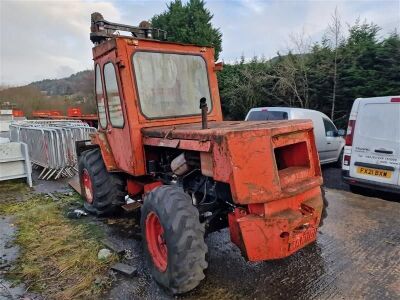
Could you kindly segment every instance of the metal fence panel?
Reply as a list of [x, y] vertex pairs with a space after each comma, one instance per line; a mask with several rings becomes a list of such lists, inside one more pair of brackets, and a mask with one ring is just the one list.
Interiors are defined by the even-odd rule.
[[10, 141], [21, 141], [27, 144], [32, 163], [43, 168], [39, 178], [46, 179], [64, 177], [72, 177], [77, 170], [77, 158], [75, 146], [75, 142], [77, 141], [90, 139], [89, 133], [93, 133], [97, 130], [81, 121], [61, 120], [29, 120], [16, 122], [10, 125]]

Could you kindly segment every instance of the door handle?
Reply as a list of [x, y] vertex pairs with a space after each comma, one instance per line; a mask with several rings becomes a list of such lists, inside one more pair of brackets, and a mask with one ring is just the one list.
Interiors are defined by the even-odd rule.
[[327, 142], [327, 144], [331, 144], [331, 142]]
[[393, 154], [393, 151], [384, 149], [375, 149], [374, 152], [384, 154]]

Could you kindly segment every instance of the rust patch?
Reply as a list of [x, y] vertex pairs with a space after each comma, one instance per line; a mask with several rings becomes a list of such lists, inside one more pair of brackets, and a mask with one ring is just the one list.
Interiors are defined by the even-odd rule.
[[100, 147], [102, 155], [103, 160], [108, 171], [114, 171], [118, 170], [111, 148], [109, 144], [105, 133], [101, 132], [97, 132], [96, 137], [96, 142]]
[[180, 140], [176, 139], [173, 140], [171, 139], [158, 138], [144, 137], [143, 139], [143, 143], [144, 145], [161, 147], [176, 148], [178, 147]]
[[201, 166], [201, 170], [202, 174], [209, 177], [213, 177], [214, 176], [214, 172], [213, 158], [211, 153], [209, 153], [201, 152], [200, 155]]
[[211, 142], [207, 141], [203, 142], [204, 141], [188, 140], [170, 139], [150, 137], [144, 137], [143, 139], [143, 143], [144, 145], [153, 146], [173, 148], [177, 148], [185, 150], [204, 152], [210, 152], [211, 150]]

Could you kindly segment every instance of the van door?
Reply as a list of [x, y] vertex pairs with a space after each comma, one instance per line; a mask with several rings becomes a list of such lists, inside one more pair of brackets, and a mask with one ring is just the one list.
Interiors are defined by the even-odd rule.
[[303, 118], [306, 119], [311, 119], [313, 123], [313, 128], [315, 139], [317, 149], [319, 157], [320, 162], [322, 162], [325, 158], [325, 153], [324, 153], [326, 146], [324, 129], [322, 119], [319, 114], [313, 114], [311, 115], [304, 115]]
[[338, 136], [338, 132], [336, 127], [331, 120], [327, 119], [329, 118], [322, 117], [325, 133], [325, 143], [326, 143], [324, 151], [324, 160], [329, 161], [327, 162], [332, 162], [336, 161], [340, 153], [341, 149], [341, 137]]
[[380, 98], [363, 99], [360, 103], [356, 121], [353, 139], [352, 153], [350, 165], [350, 176], [357, 178], [390, 184], [399, 184], [400, 152], [400, 102], [391, 101], [391, 97], [378, 97]]

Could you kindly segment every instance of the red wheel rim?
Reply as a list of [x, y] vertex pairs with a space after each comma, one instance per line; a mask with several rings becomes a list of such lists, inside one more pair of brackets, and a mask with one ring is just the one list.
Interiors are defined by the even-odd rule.
[[84, 190], [84, 193], [86, 201], [90, 204], [92, 204], [93, 200], [93, 193], [92, 182], [88, 171], [86, 170], [88, 169], [84, 169], [82, 173], [82, 182]]
[[160, 222], [158, 216], [152, 211], [147, 217], [145, 222], [146, 234], [146, 238], [148, 249], [152, 258], [154, 265], [162, 272], [166, 271], [167, 265], [167, 260], [168, 254], [166, 242], [164, 238], [164, 229]]

